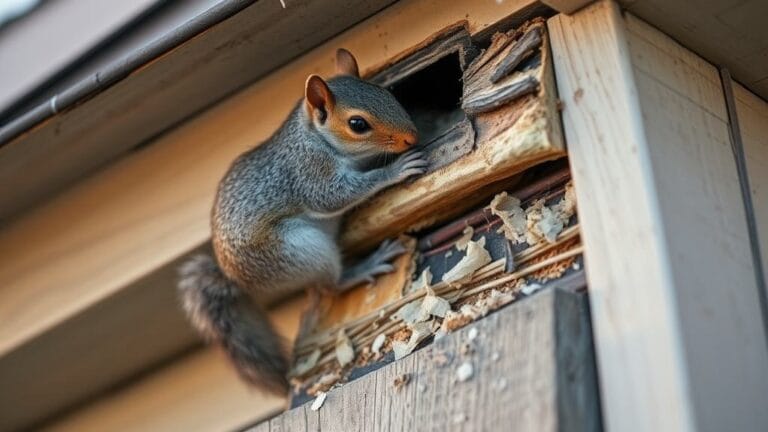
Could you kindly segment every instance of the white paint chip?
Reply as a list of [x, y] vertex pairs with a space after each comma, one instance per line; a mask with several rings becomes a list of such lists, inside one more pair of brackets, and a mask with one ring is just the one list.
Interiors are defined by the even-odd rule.
[[434, 322], [429, 320], [429, 322], [417, 323], [408, 326], [411, 330], [411, 334], [408, 342], [396, 341], [393, 342], [392, 346], [395, 358], [395, 360], [399, 360], [410, 354], [422, 340], [432, 334]]
[[386, 335], [382, 333], [377, 336], [372, 343], [371, 347], [371, 351], [374, 353], [378, 354], [383, 346], [386, 340]]
[[468, 336], [468, 340], [473, 341], [478, 337], [479, 333], [478, 329], [474, 327], [470, 329], [467, 336]]
[[339, 363], [342, 367], [352, 362], [355, 356], [354, 349], [350, 340], [343, 329], [339, 331], [336, 343], [335, 351], [336, 357]]
[[524, 286], [521, 288], [521, 292], [525, 295], [530, 295], [543, 288], [543, 286], [537, 283], [531, 283], [533, 284], [528, 284]]
[[318, 411], [323, 405], [327, 397], [327, 393], [320, 391], [319, 391], [316, 396], [310, 407], [312, 411]]
[[467, 361], [459, 366], [456, 371], [456, 376], [459, 382], [464, 382], [472, 378], [474, 372], [474, 368], [471, 362]]

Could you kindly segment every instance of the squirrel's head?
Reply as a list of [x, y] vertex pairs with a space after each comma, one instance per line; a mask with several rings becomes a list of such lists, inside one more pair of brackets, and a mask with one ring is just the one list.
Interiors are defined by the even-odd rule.
[[304, 103], [309, 119], [328, 142], [346, 153], [363, 156], [381, 153], [401, 153], [417, 143], [417, 131], [411, 119], [404, 109], [390, 92], [378, 86], [360, 79], [356, 60], [347, 50], [339, 49], [336, 58], [337, 70], [340, 75], [326, 81], [316, 75], [309, 76], [306, 82]]

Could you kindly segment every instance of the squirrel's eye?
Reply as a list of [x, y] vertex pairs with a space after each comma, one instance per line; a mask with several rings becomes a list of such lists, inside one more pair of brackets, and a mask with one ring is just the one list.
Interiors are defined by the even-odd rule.
[[355, 133], [361, 134], [371, 129], [370, 125], [363, 118], [359, 116], [353, 116], [347, 121], [350, 127]]

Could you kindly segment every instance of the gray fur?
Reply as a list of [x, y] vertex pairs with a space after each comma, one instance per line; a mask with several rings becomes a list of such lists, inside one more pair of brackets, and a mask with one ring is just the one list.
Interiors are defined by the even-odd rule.
[[179, 293], [185, 310], [198, 331], [211, 342], [219, 344], [230, 357], [239, 373], [247, 382], [264, 387], [276, 393], [286, 393], [288, 386], [286, 375], [288, 367], [283, 351], [281, 342], [270, 325], [262, 309], [253, 303], [242, 291], [223, 275], [215, 262], [210, 256], [198, 255], [191, 259], [180, 268]]
[[[195, 258], [183, 267], [180, 291], [188, 315], [199, 331], [225, 348], [245, 377], [252, 382], [264, 382], [273, 390], [284, 391], [286, 366], [278, 341], [259, 309], [253, 319], [242, 312], [244, 292], [257, 297], [266, 293], [288, 294], [315, 285], [329, 287], [350, 285], [349, 281], [340, 281], [342, 274], [341, 256], [336, 242], [341, 215], [379, 190], [425, 171], [427, 163], [420, 152], [409, 152], [399, 156], [392, 165], [368, 170], [369, 159], [383, 156], [380, 151], [368, 154], [345, 150], [345, 144], [328, 140], [334, 138], [317, 121], [313, 121], [300, 102], [277, 132], [267, 141], [237, 158], [220, 183], [212, 214], [213, 245], [218, 265], [210, 258]], [[327, 82], [338, 104], [367, 111], [378, 119], [408, 131], [414, 130], [411, 120], [392, 95], [385, 90], [352, 77], [338, 77]], [[379, 258], [344, 275], [361, 282], [389, 268]]]

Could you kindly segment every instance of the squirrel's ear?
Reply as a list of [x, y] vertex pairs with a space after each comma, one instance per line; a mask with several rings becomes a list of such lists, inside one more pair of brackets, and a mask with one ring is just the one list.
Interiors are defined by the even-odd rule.
[[342, 75], [349, 75], [360, 78], [357, 62], [355, 58], [347, 49], [339, 48], [336, 53], [336, 68], [338, 73]]
[[312, 74], [308, 77], [305, 86], [305, 102], [311, 115], [318, 115], [321, 122], [325, 121], [328, 111], [332, 109], [335, 102], [333, 94], [324, 80], [320, 76]]

